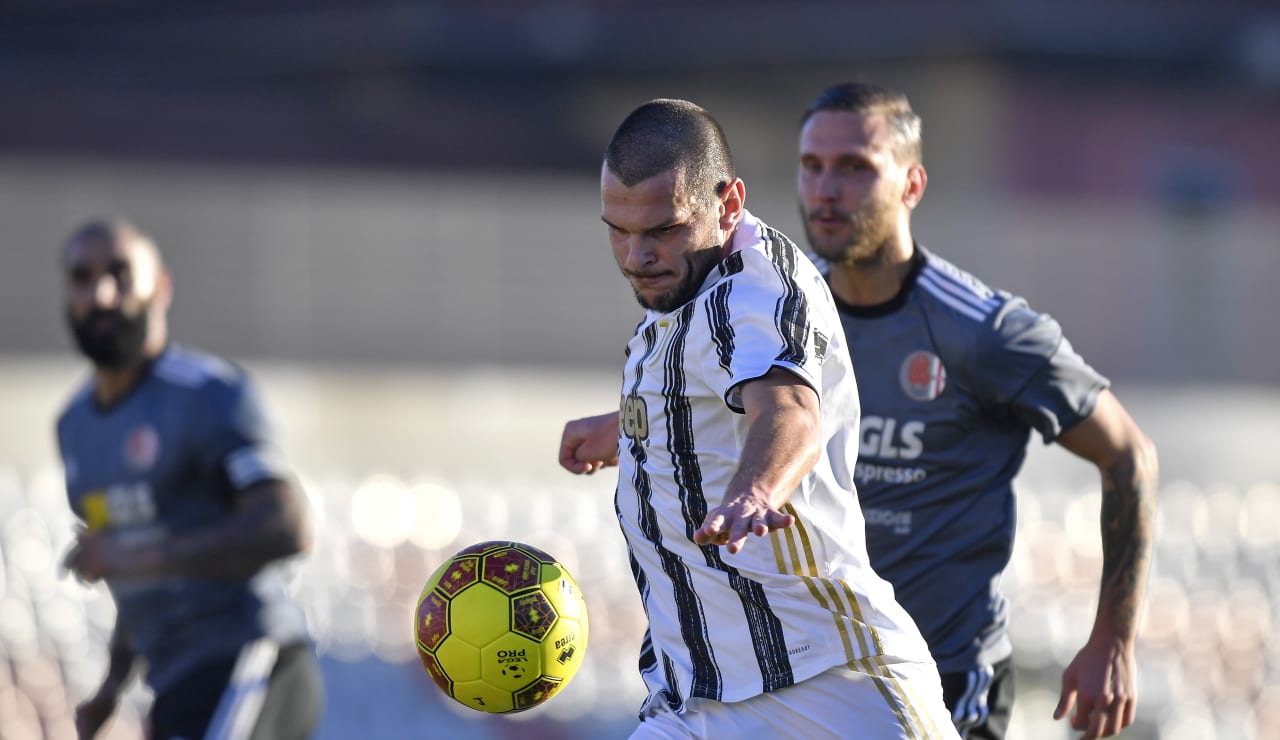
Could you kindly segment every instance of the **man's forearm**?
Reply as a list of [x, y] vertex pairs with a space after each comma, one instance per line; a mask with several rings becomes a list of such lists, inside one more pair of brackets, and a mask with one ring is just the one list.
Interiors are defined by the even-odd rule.
[[1151, 558], [1156, 509], [1156, 493], [1158, 466], [1154, 449], [1148, 443], [1134, 453], [1102, 470], [1102, 488], [1101, 525], [1103, 560], [1097, 626], [1108, 629], [1111, 635], [1127, 639], [1136, 635]]
[[203, 578], [241, 578], [250, 576], [272, 561], [301, 552], [308, 547], [309, 534], [300, 494], [283, 483], [272, 483], [240, 493], [242, 504], [231, 518], [213, 527], [175, 536], [161, 543], [161, 575]]
[[821, 454], [817, 444], [818, 431], [810, 414], [798, 409], [784, 409], [772, 414], [763, 414], [753, 421], [745, 442], [739, 467], [730, 483], [729, 492], [744, 492], [754, 490], [768, 494], [770, 505], [779, 508], [786, 502], [786, 498], [796, 487], [813, 466]]
[[101, 685], [100, 691], [114, 698], [118, 696], [131, 677], [138, 664], [138, 656], [129, 635], [118, 622], [113, 630], [109, 645], [109, 656], [107, 672]]

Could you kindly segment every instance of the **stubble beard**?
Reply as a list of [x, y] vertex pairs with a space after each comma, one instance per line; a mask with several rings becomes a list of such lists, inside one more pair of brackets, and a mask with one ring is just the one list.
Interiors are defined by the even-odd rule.
[[[121, 311], [94, 311], [82, 319], [77, 320], [68, 308], [66, 312], [66, 319], [77, 348], [94, 366], [102, 369], [119, 370], [141, 363], [146, 351], [145, 347], [148, 334], [150, 305], [148, 301], [136, 315], [129, 315]], [[94, 331], [91, 327], [98, 317], [105, 315], [113, 316], [117, 323], [116, 331], [104, 333]]]
[[632, 287], [638, 302], [643, 308], [667, 314], [686, 304], [694, 298], [708, 275], [723, 258], [723, 245], [715, 245], [714, 247], [698, 249], [685, 255], [685, 275], [677, 285], [650, 300], [645, 298], [639, 289]]
[[[875, 267], [887, 263], [894, 232], [894, 221], [889, 208], [879, 202], [871, 202], [855, 213], [849, 214], [833, 209], [819, 209], [806, 213], [803, 222], [809, 244], [814, 253], [831, 263], [862, 269]], [[839, 242], [829, 241], [814, 233], [811, 219], [825, 213], [847, 218], [851, 226], [849, 237]]]

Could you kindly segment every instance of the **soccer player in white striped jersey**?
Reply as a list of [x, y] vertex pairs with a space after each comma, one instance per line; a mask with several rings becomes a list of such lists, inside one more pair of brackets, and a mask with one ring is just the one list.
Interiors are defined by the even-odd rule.
[[627, 347], [619, 411], [567, 423], [559, 460], [570, 472], [589, 473], [614, 464], [620, 466], [615, 507], [649, 625], [641, 650], [640, 671], [649, 693], [632, 738], [745, 737], [792, 738], [955, 738], [942, 698], [938, 674], [919, 631], [869, 564], [853, 475], [859, 414], [857, 390], [835, 305], [821, 274], [791, 241], [747, 212], [723, 132], [708, 112], [686, 101], [656, 100], [637, 108], [621, 123], [606, 151], [602, 172], [602, 212], [616, 261], [646, 311]]
[[863, 424], [856, 480], [867, 521], [867, 545], [874, 568], [894, 585], [896, 597], [918, 623], [940, 668], [946, 700], [957, 728], [970, 739], [1002, 740], [1014, 697], [1006, 603], [997, 586], [1012, 550], [1015, 519], [1012, 481], [1021, 466], [1031, 430], [1097, 465], [1102, 477], [1102, 585], [1091, 636], [1064, 673], [1057, 719], [1076, 709], [1070, 723], [1088, 739], [1113, 735], [1134, 721], [1137, 694], [1134, 642], [1150, 559], [1157, 467], [1154, 448], [1099, 375], [1073, 350], [1056, 321], [1029, 308], [1023, 299], [990, 288], [913, 241], [909, 218], [923, 196], [928, 179], [921, 160], [921, 122], [902, 93], [867, 84], [842, 84], [823, 90], [805, 113], [799, 137], [798, 190], [809, 244], [828, 279], [841, 315], [860, 387]]

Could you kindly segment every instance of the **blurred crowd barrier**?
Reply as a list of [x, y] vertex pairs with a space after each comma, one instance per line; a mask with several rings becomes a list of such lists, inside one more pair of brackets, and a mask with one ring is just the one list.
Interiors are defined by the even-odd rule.
[[[321, 737], [625, 738], [644, 694], [635, 663], [644, 621], [612, 509], [613, 476], [571, 477], [553, 463], [559, 427], [567, 418], [607, 408], [614, 378], [550, 372], [538, 378], [494, 371], [424, 378], [408, 371], [346, 379], [271, 368], [262, 374], [313, 509], [318, 535], [314, 553], [296, 563], [295, 589], [309, 616], [324, 669], [328, 699]], [[1280, 488], [1276, 478], [1200, 480], [1179, 474], [1188, 461], [1170, 458], [1161, 492], [1156, 554], [1139, 653], [1141, 696], [1136, 724], [1124, 737], [1175, 740], [1273, 740], [1280, 737]], [[442, 697], [418, 665], [411, 636], [411, 613], [424, 581], [442, 560], [463, 546], [486, 539], [524, 540], [557, 556], [575, 576], [586, 595], [592, 621], [587, 662], [568, 688], [545, 706], [519, 715], [485, 717]], [[82, 586], [59, 569], [74, 526], [56, 463], [0, 459], [0, 740], [73, 739], [73, 706], [93, 691], [105, 670], [106, 644], [115, 613], [104, 588]], [[1009, 595], [1018, 685], [1011, 739], [1050, 740], [1073, 737], [1064, 723], [1052, 721], [1062, 670], [1087, 637], [1096, 604], [1101, 563], [1098, 490], [1089, 470], [1060, 451], [1035, 451], [1020, 485], [1018, 543], [1003, 585]], [[150, 696], [135, 687], [104, 734], [113, 740], [137, 740]], [[333, 449], [363, 450], [359, 443], [320, 440], [348, 435], [378, 438], [377, 427], [390, 435], [376, 466], [367, 455], [337, 456]], [[74, 371], [63, 366], [40, 374], [46, 384], [27, 383], [28, 402], [5, 407], [25, 413]], [[1199, 438], [1208, 420], [1167, 390], [1164, 405], [1182, 406], [1189, 420], [1183, 433]], [[1134, 407], [1140, 423], [1160, 419], [1143, 402]], [[1152, 435], [1179, 447], [1166, 424]], [[1257, 407], [1265, 410], [1275, 398], [1261, 395]], [[309, 415], [294, 404], [311, 399]], [[406, 448], [392, 457], [393, 438]]]

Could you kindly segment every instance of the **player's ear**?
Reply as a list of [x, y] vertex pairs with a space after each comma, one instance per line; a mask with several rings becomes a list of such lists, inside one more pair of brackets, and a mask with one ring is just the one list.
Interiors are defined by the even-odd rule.
[[734, 178], [734, 180], [722, 186], [719, 204], [719, 229], [726, 234], [733, 231], [742, 216], [745, 203], [745, 183], [739, 178]]
[[157, 274], [154, 300], [157, 307], [163, 311], [167, 311], [172, 303], [173, 287], [171, 274], [168, 269], [162, 267]]
[[903, 193], [903, 203], [910, 209], [914, 209], [922, 199], [927, 186], [927, 174], [923, 164], [915, 164], [908, 167], [905, 187]]

